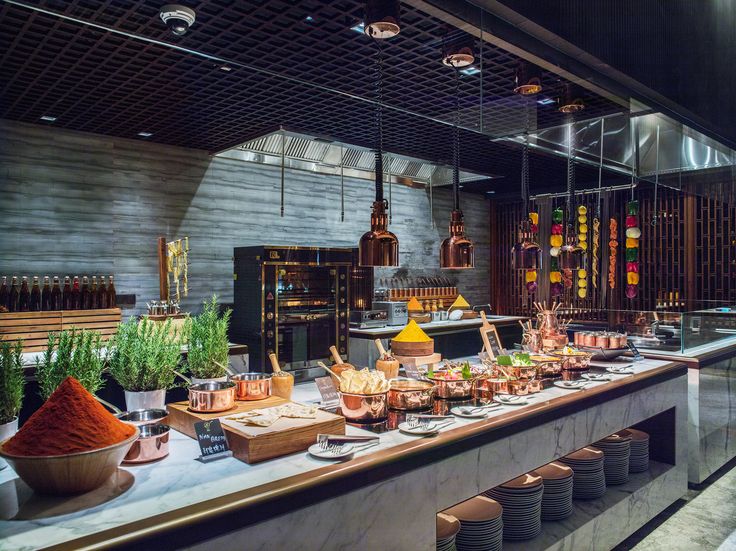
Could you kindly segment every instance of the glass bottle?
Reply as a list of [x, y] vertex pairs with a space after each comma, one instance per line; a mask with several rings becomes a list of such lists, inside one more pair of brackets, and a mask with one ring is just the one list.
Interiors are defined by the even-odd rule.
[[63, 291], [62, 310], [73, 310], [72, 294], [71, 283], [69, 276], [65, 276], [64, 281]]
[[92, 281], [89, 295], [90, 303], [90, 309], [98, 309], [98, 293], [97, 276], [92, 275]]
[[97, 308], [103, 309], [107, 308], [107, 295], [105, 281], [105, 276], [100, 276], [100, 282], [98, 287], [97, 298]]
[[20, 291], [18, 285], [18, 276], [13, 276], [12, 278], [9, 295], [8, 310], [10, 312], [15, 312], [19, 311], [19, 297]]
[[81, 292], [80, 287], [79, 276], [74, 276], [71, 294], [72, 299], [71, 301], [72, 309], [77, 310], [81, 309], [81, 302], [80, 304], [81, 296]]
[[51, 292], [50, 305], [49, 309], [53, 311], [58, 311], [63, 309], [63, 300], [62, 291], [60, 285], [59, 276], [54, 276], [53, 281], [53, 286]]
[[90, 301], [89, 287], [89, 283], [88, 276], [84, 275], [82, 281], [80, 297], [80, 309], [87, 310], [91, 308]]
[[30, 309], [30, 291], [27, 276], [23, 276], [19, 295], [18, 306], [18, 311], [23, 312], [28, 312]]
[[41, 291], [41, 311], [48, 311], [54, 309], [51, 307], [52, 303], [51, 290], [49, 276], [44, 276], [43, 287]]
[[107, 288], [107, 308], [116, 308], [116, 290], [114, 284], [113, 275], [109, 275], [109, 282]]
[[2, 276], [2, 282], [0, 285], [0, 307], [8, 310], [9, 302], [9, 298], [10, 292], [9, 288], [7, 284], [7, 276]]
[[30, 311], [36, 312], [41, 311], [41, 290], [39, 284], [39, 277], [34, 275], [32, 287], [30, 293]]

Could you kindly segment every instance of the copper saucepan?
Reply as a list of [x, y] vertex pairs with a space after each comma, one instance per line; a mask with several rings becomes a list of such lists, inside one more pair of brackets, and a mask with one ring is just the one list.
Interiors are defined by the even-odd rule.
[[468, 398], [472, 396], [475, 382], [475, 378], [467, 379], [442, 379], [431, 377], [427, 377], [436, 387], [436, 396], [445, 399], [455, 399]]
[[206, 382], [192, 385], [189, 388], [189, 409], [194, 412], [207, 413], [219, 412], [228, 410], [234, 407], [235, 395], [235, 383], [231, 382]]
[[271, 374], [262, 372], [247, 372], [234, 375], [228, 379], [236, 385], [235, 396], [236, 400], [249, 401], [262, 400], [270, 397], [272, 392], [271, 379]]
[[143, 425], [139, 427], [140, 432], [138, 438], [133, 444], [123, 460], [123, 463], [133, 464], [150, 462], [164, 458], [169, 454], [169, 447], [170, 427], [163, 424], [157, 424], [155, 425]]
[[402, 410], [419, 410], [431, 407], [435, 390], [434, 382], [422, 381], [409, 378], [394, 378], [389, 381], [388, 402], [389, 409]]
[[342, 414], [348, 421], [358, 423], [372, 423], [384, 420], [388, 414], [388, 402], [387, 398], [388, 392], [367, 395], [346, 393], [340, 392], [340, 406]]

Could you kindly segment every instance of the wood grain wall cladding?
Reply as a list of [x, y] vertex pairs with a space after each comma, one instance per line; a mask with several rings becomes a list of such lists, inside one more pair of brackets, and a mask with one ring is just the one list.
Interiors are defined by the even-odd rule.
[[12, 341], [23, 339], [23, 352], [33, 352], [45, 350], [48, 342], [48, 333], [74, 329], [87, 329], [99, 332], [105, 341], [117, 332], [117, 326], [121, 320], [121, 311], [118, 307], [111, 309], [29, 312], [0, 313], [0, 341]]
[[[216, 292], [224, 302], [232, 302], [233, 247], [251, 245], [356, 246], [361, 235], [369, 229], [373, 184], [366, 180], [345, 178], [345, 222], [340, 222], [340, 178], [287, 169], [285, 217], [280, 216], [280, 168], [215, 157], [200, 151], [0, 120], [0, 180], [3, 184], [0, 218], [0, 274], [44, 274], [113, 273], [118, 294], [136, 294], [137, 306], [124, 315], [145, 311], [145, 302], [158, 297], [156, 237], [190, 237], [189, 297], [183, 301], [184, 310], [198, 311], [202, 300]], [[448, 189], [436, 189], [431, 212], [428, 190], [394, 185], [392, 191], [392, 229], [400, 239], [400, 269], [376, 269], [376, 277], [389, 276], [400, 270], [419, 276], [439, 273], [439, 245], [446, 234], [452, 202]], [[476, 270], [450, 273], [471, 303], [489, 302], [489, 207], [487, 199], [463, 193], [462, 201], [467, 231], [476, 245]]]
[[[575, 311], [575, 318], [606, 320], [608, 309], [637, 310], [654, 310], [659, 305], [669, 310], [695, 309], [736, 303], [736, 205], [661, 187], [655, 208], [652, 189], [639, 190], [634, 194], [640, 203], [639, 226], [642, 230], [639, 258], [640, 283], [638, 296], [631, 300], [625, 297], [625, 211], [630, 191], [604, 192], [601, 204], [601, 246], [598, 289], [592, 289], [591, 250], [586, 253], [588, 296], [580, 300], [571, 290], [566, 290], [563, 302]], [[529, 315], [531, 298], [526, 291], [523, 275], [511, 270], [509, 252], [516, 239], [517, 228], [523, 214], [521, 202], [491, 205], [495, 220], [491, 222], [494, 247], [491, 269], [496, 282], [492, 299], [497, 311], [511, 315]], [[558, 206], [564, 207], [565, 199], [546, 197], [532, 203], [532, 208], [540, 212], [540, 244], [543, 250], [543, 270], [538, 274], [539, 288], [534, 300], [549, 299], [544, 290], [549, 287], [549, 236], [547, 220], [552, 209]], [[619, 223], [616, 286], [612, 291], [608, 286], [609, 217], [615, 217]], [[594, 195], [576, 196], [576, 205], [585, 204], [588, 210], [588, 225], [591, 229], [597, 201]], [[672, 307], [670, 303], [679, 301], [686, 306]], [[657, 224], [651, 226], [655, 215]]]

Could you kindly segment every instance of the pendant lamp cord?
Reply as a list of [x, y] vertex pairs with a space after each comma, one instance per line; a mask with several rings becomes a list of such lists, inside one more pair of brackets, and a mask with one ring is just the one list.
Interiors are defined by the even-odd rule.
[[573, 156], [574, 147], [573, 146], [573, 123], [572, 121], [568, 123], [568, 148], [567, 171], [567, 191], [568, 195], [567, 202], [567, 233], [566, 237], [569, 237], [573, 226], [573, 206], [574, 198], [575, 176], [575, 168]]
[[453, 181], [454, 203], [454, 211], [460, 210], [459, 191], [459, 148], [460, 100], [460, 75], [458, 67], [454, 67], [455, 71], [455, 118], [453, 132]]
[[603, 160], [604, 149], [603, 151], [605, 118], [601, 118], [600, 148], [599, 162], [598, 173], [598, 192], [596, 209], [595, 218], [600, 219], [601, 213], [602, 178]]
[[658, 123], [656, 134], [656, 144], [655, 167], [654, 199], [652, 213], [651, 226], [657, 226], [658, 211], [657, 213], [658, 203], [659, 172], [659, 156], [660, 134], [660, 127]]
[[380, 39], [373, 38], [377, 48], [377, 55], [376, 74], [375, 89], [377, 101], [375, 112], [375, 125], [377, 134], [375, 144], [375, 200], [379, 202], [384, 202], [383, 185], [383, 158], [382, 154], [383, 148], [383, 129], [382, 125], [383, 119], [383, 53]]
[[529, 217], [529, 182], [530, 178], [529, 159], [529, 140], [530, 118], [530, 104], [529, 100], [525, 95], [524, 99], [525, 103], [525, 113], [526, 117], [525, 124], [524, 143], [522, 151], [522, 171], [521, 175], [522, 193], [522, 197], [524, 209], [523, 217]]

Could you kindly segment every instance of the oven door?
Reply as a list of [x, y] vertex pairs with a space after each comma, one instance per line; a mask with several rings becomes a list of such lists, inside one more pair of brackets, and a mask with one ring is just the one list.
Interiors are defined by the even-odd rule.
[[334, 311], [328, 312], [311, 311], [309, 312], [293, 312], [279, 315], [278, 340], [278, 356], [280, 360], [286, 363], [286, 369], [293, 370], [307, 368], [315, 366], [317, 361], [329, 362], [329, 347], [335, 344], [336, 328], [336, 317]]

